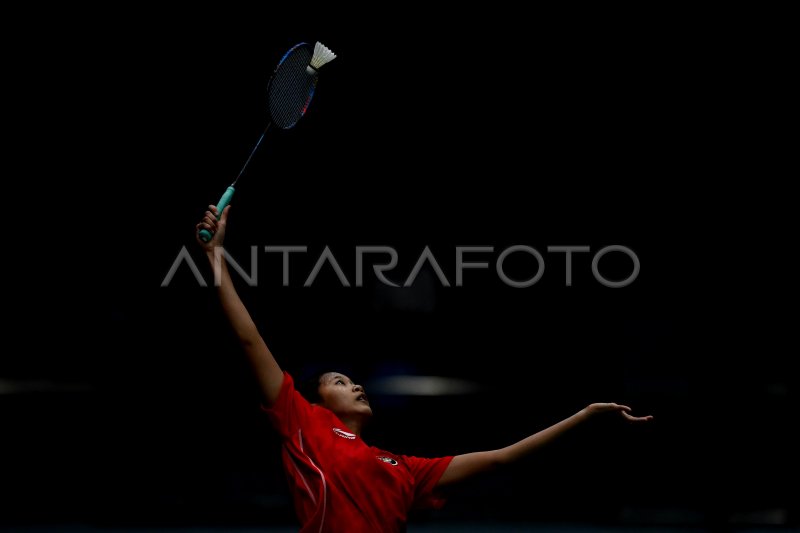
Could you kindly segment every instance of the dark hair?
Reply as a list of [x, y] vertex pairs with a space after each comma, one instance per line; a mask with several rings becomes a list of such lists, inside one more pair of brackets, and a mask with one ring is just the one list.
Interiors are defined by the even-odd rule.
[[342, 373], [351, 376], [355, 374], [349, 364], [340, 362], [333, 363], [329, 362], [321, 362], [307, 363], [296, 373], [295, 388], [309, 403], [322, 403], [322, 398], [319, 393], [319, 388], [322, 376], [329, 373]]
[[322, 399], [319, 393], [320, 380], [323, 376], [331, 371], [324, 371], [320, 372], [318, 371], [302, 378], [297, 385], [297, 391], [310, 403], [321, 403]]

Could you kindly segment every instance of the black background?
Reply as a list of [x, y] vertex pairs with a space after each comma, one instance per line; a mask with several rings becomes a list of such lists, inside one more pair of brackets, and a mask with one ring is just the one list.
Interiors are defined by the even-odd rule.
[[[322, 73], [308, 113], [293, 130], [271, 130], [243, 176], [232, 204], [226, 248], [244, 265], [257, 245], [259, 286], [239, 283], [240, 293], [281, 365], [293, 372], [327, 361], [365, 382], [393, 371], [459, 377], [482, 384], [482, 393], [460, 397], [373, 397], [376, 418], [364, 439], [401, 454], [446, 455], [504, 446], [571, 414], [592, 401], [616, 401], [657, 418], [648, 426], [627, 426], [612, 418], [591, 423], [514, 468], [468, 483], [440, 512], [417, 515], [418, 523], [451, 520], [706, 525], [770, 522], [776, 508], [784, 523], [797, 524], [797, 509], [784, 486], [797, 475], [789, 427], [798, 384], [777, 338], [787, 319], [774, 319], [745, 275], [748, 248], [761, 246], [747, 209], [736, 210], [720, 163], [736, 159], [726, 141], [732, 123], [728, 60], [739, 53], [734, 44], [722, 45], [708, 25], [683, 14], [483, 12], [436, 14], [423, 10], [295, 13], [227, 11], [46, 13], [18, 20], [33, 27], [17, 38], [8, 63], [13, 113], [24, 160], [26, 200], [14, 206], [15, 277], [8, 283], [9, 343], [0, 368], [2, 380], [35, 386], [0, 396], [3, 425], [3, 520], [8, 523], [86, 523], [98, 525], [292, 525], [276, 439], [259, 409], [252, 380], [208, 288], [200, 288], [184, 264], [168, 288], [159, 286], [184, 245], [208, 275], [193, 236], [194, 224], [232, 181], [267, 122], [265, 84], [282, 54], [299, 41], [321, 41], [339, 55]], [[327, 266], [310, 288], [302, 285], [325, 246], [329, 246], [353, 285], [356, 245], [392, 246], [400, 256], [393, 280], [402, 282], [426, 245], [455, 286], [455, 246], [494, 246], [487, 270], [466, 270], [463, 287], [443, 287], [428, 271], [409, 289], [389, 289], [368, 275], [364, 287], [343, 287]], [[493, 267], [499, 252], [512, 245], [531, 245], [545, 256], [545, 273], [532, 288], [503, 285]], [[634, 250], [642, 270], [632, 285], [614, 290], [592, 277], [591, 255], [610, 244]], [[282, 287], [278, 258], [262, 251], [265, 245], [303, 245], [309, 253], [293, 258], [290, 287]], [[558, 245], [590, 245], [591, 253], [574, 256], [572, 287], [565, 286], [563, 255], [545, 252]], [[631, 263], [609, 254], [601, 265], [610, 278], [625, 277]], [[518, 257], [508, 273], [528, 277], [536, 266]]]

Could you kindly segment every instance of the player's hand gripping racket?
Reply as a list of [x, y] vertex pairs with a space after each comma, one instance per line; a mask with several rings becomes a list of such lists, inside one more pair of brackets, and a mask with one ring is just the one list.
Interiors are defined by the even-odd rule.
[[[251, 152], [236, 178], [223, 194], [216, 206], [218, 219], [233, 196], [236, 184], [272, 124], [284, 129], [292, 128], [304, 115], [313, 96], [318, 80], [318, 69], [335, 58], [335, 54], [318, 41], [313, 48], [307, 43], [301, 43], [291, 48], [282, 58], [271, 76], [267, 89], [269, 122]], [[203, 242], [208, 242], [213, 236], [212, 232], [206, 229], [200, 229], [199, 236]]]

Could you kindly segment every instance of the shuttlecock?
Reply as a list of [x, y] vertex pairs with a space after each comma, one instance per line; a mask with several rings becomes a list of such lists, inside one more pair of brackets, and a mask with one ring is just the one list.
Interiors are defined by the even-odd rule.
[[334, 53], [320, 42], [316, 42], [314, 49], [313, 56], [311, 60], [310, 67], [316, 70], [336, 58], [336, 54]]

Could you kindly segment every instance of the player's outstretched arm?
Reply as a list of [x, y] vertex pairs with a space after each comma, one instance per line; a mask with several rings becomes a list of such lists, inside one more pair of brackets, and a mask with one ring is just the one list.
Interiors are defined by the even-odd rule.
[[590, 405], [566, 419], [561, 421], [526, 438], [509, 446], [500, 449], [463, 454], [454, 457], [441, 477], [438, 483], [438, 488], [458, 483], [480, 473], [492, 470], [503, 465], [513, 463], [555, 440], [560, 436], [589, 419], [602, 413], [616, 412], [631, 423], [641, 423], [653, 420], [652, 416], [637, 417], [632, 415], [630, 407], [614, 403], [596, 403]]

